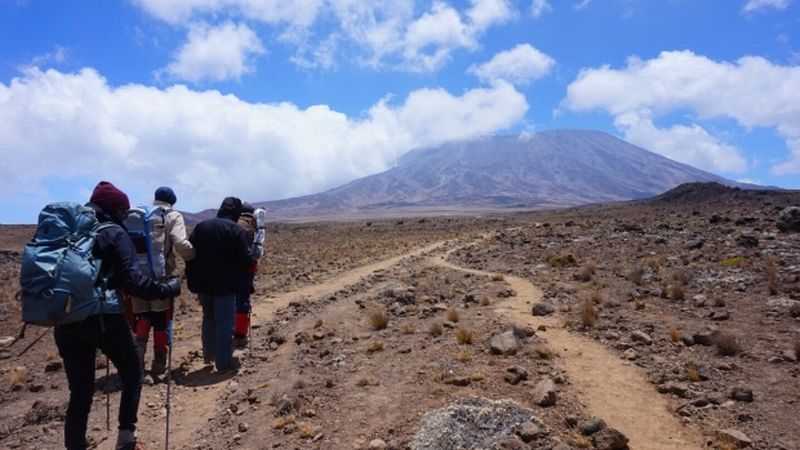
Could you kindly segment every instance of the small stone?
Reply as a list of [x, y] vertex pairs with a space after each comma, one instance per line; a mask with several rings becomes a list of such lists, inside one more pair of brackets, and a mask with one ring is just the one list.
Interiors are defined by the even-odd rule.
[[528, 443], [546, 434], [546, 433], [540, 425], [532, 421], [528, 421], [523, 423], [518, 433], [520, 438], [523, 442]]
[[745, 402], [753, 402], [753, 394], [752, 390], [747, 388], [741, 387], [732, 387], [728, 393], [728, 398], [736, 401]]
[[506, 373], [503, 379], [510, 384], [516, 385], [520, 382], [528, 379], [528, 375], [527, 371], [523, 368], [519, 366], [514, 366], [506, 369]]
[[538, 405], [544, 407], [551, 406], [556, 403], [557, 397], [554, 382], [549, 378], [545, 378], [538, 383], [534, 389], [533, 396], [533, 402]]
[[613, 428], [606, 428], [592, 435], [592, 441], [597, 450], [622, 450], [627, 448], [628, 438], [619, 431]]
[[636, 330], [631, 333], [631, 338], [634, 342], [638, 342], [647, 345], [651, 345], [653, 342], [652, 338], [646, 333], [640, 330]]
[[531, 448], [523, 442], [516, 438], [504, 438], [493, 443], [490, 450], [528, 450]]
[[724, 321], [729, 319], [729, 315], [728, 311], [714, 311], [711, 315], [710, 317], [712, 321]]
[[633, 348], [631, 348], [623, 352], [623, 357], [628, 360], [633, 360], [637, 359], [638, 355], [637, 354]]
[[579, 430], [583, 435], [588, 436], [592, 435], [606, 428], [607, 426], [605, 422], [600, 418], [594, 417], [590, 419], [580, 423], [578, 427]]
[[444, 384], [464, 387], [470, 385], [472, 381], [470, 377], [464, 376], [454, 376], [443, 379]]
[[247, 423], [243, 422], [241, 422], [240, 424], [239, 422], [238, 428], [239, 432], [244, 433], [245, 433], [249, 430], [249, 426]]
[[497, 354], [508, 355], [516, 353], [518, 346], [517, 340], [512, 331], [509, 331], [504, 333], [493, 336], [490, 342], [490, 350], [492, 354]]
[[368, 447], [371, 450], [382, 450], [386, 448], [386, 442], [381, 439], [374, 439], [369, 442]]
[[0, 351], [0, 360], [3, 360], [11, 358], [11, 353], [7, 351]]
[[666, 393], [673, 394], [681, 398], [686, 398], [689, 388], [686, 384], [674, 382], [668, 382], [660, 386], [658, 386], [657, 391], [661, 393]]
[[708, 346], [714, 345], [719, 332], [715, 331], [703, 331], [696, 333], [692, 336], [694, 343], [699, 345]]
[[546, 303], [535, 303], [532, 308], [532, 316], [545, 316], [553, 314], [555, 310], [554, 307]]
[[746, 435], [738, 430], [732, 429], [728, 429], [720, 432], [722, 438], [731, 442], [735, 444], [739, 448], [744, 448], [748, 447], [752, 444], [752, 440]]

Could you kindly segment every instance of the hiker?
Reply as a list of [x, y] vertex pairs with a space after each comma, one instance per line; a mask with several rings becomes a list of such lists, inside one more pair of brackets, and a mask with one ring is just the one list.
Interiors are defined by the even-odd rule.
[[[148, 213], [152, 219], [138, 218], [139, 223], [150, 227], [152, 245], [149, 253], [157, 253], [157, 255], [148, 255], [147, 249], [137, 250], [141, 253], [145, 252], [144, 258], [151, 265], [163, 264], [157, 271], [154, 267], [154, 278], [167, 278], [176, 275], [176, 252], [185, 262], [194, 257], [194, 250], [187, 237], [183, 216], [172, 208], [178, 199], [171, 187], [163, 186], [155, 190], [153, 203]], [[160, 375], [164, 373], [167, 365], [168, 325], [172, 319], [174, 298], [154, 301], [149, 301], [133, 296], [132, 306], [135, 317], [135, 334], [139, 357], [143, 367], [145, 367], [145, 358], [151, 326], [153, 330], [153, 358], [151, 369], [152, 375]], [[129, 217], [127, 224], [134, 217]], [[137, 208], [136, 211], [144, 211]]]
[[170, 278], [161, 282], [149, 279], [140, 272], [136, 263], [136, 252], [132, 242], [122, 226], [130, 206], [127, 195], [109, 182], [103, 180], [94, 188], [88, 206], [95, 210], [96, 217], [101, 224], [115, 224], [100, 229], [97, 236], [95, 250], [101, 257], [100, 274], [109, 277], [105, 299], [97, 302], [97, 312], [80, 322], [56, 326], [54, 330], [55, 341], [67, 376], [70, 393], [64, 428], [65, 445], [67, 449], [87, 449], [86, 434], [87, 423], [94, 393], [96, 352], [98, 348], [111, 360], [117, 369], [122, 387], [118, 418], [119, 424], [115, 449], [132, 450], [136, 448], [135, 428], [143, 378], [143, 373], [136, 347], [130, 328], [122, 313], [123, 309], [116, 290], [122, 289], [144, 299], [151, 300], [170, 298], [180, 294], [180, 278]]
[[239, 268], [253, 266], [256, 262], [246, 232], [237, 223], [242, 210], [241, 200], [235, 197], [225, 197], [215, 218], [206, 220], [196, 225], [189, 239], [195, 250], [195, 257], [187, 263], [187, 280], [190, 291], [197, 294], [203, 310], [202, 329], [202, 347], [205, 363], [214, 362], [218, 372], [238, 369], [239, 361], [233, 357], [232, 340]]
[[251, 251], [256, 262], [250, 266], [240, 267], [238, 277], [238, 285], [236, 299], [236, 311], [233, 332], [233, 347], [238, 348], [245, 348], [249, 337], [251, 308], [250, 297], [254, 290], [254, 279], [257, 272], [257, 262], [263, 252], [263, 243], [257, 240], [258, 225], [255, 214], [255, 208], [245, 201], [242, 205], [242, 212], [237, 222], [245, 231], [251, 247]]

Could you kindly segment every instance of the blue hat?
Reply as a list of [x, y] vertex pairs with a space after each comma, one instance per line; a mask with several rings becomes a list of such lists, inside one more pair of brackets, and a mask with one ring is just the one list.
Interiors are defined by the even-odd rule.
[[171, 204], [169, 205], [174, 205], [177, 200], [176, 196], [174, 192], [171, 188], [166, 186], [163, 186], [158, 188], [155, 192], [155, 200], [161, 201]]

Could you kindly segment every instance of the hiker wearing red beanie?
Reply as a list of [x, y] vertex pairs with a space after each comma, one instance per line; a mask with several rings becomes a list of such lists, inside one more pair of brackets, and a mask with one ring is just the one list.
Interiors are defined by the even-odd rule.
[[63, 361], [69, 387], [70, 394], [64, 426], [65, 445], [67, 449], [87, 449], [86, 430], [94, 392], [96, 349], [100, 349], [112, 361], [118, 372], [122, 388], [118, 419], [118, 435], [115, 449], [133, 450], [137, 448], [135, 433], [143, 376], [143, 372], [131, 330], [123, 314], [123, 307], [117, 290], [122, 289], [139, 297], [150, 300], [174, 297], [180, 295], [180, 278], [173, 278], [158, 282], [146, 277], [139, 271], [134, 244], [121, 224], [130, 206], [127, 195], [109, 182], [103, 180], [95, 188], [87, 205], [94, 210], [97, 219], [102, 225], [97, 233], [94, 251], [101, 256], [100, 275], [107, 279], [105, 295], [94, 311], [83, 321], [55, 326], [54, 331], [55, 341]]

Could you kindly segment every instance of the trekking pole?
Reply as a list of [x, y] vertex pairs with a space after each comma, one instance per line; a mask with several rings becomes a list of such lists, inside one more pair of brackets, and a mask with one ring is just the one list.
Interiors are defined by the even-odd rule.
[[[19, 357], [23, 356], [23, 355], [39, 341], [48, 333], [49, 333], [52, 328], [48, 327], [43, 333], [34, 340], [27, 346], [23, 350], [18, 356]], [[14, 341], [11, 345], [13, 345], [18, 340], [22, 337], [24, 337], [24, 326], [23, 329], [18, 337]]]
[[105, 386], [106, 400], [106, 430], [110, 432], [110, 368], [108, 355], [106, 353], [106, 382]]
[[167, 381], [166, 402], [166, 418], [165, 441], [165, 450], [169, 449], [170, 412], [171, 410], [171, 369], [173, 345], [174, 325], [174, 297], [171, 297], [170, 301], [171, 305], [170, 309], [171, 313], [169, 324], [168, 339], [168, 352], [167, 373], [166, 377]]

